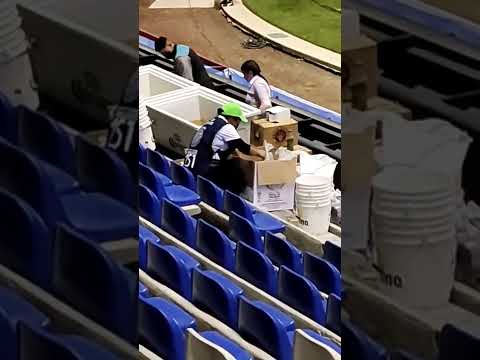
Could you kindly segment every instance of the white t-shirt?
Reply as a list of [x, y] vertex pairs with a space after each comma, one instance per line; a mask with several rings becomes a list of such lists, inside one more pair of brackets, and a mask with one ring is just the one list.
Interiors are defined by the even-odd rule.
[[250, 86], [246, 96], [246, 100], [247, 104], [263, 110], [267, 109], [272, 107], [271, 100], [271, 90], [269, 85], [265, 79], [260, 76], [256, 75], [249, 82]]
[[[233, 125], [227, 123], [227, 125], [223, 126], [217, 133], [212, 143], [212, 148], [215, 153], [213, 156], [213, 159], [220, 160], [219, 155], [215, 152], [220, 151], [224, 151], [228, 149], [227, 142], [234, 140], [240, 139], [241, 138], [239, 134]], [[227, 122], [227, 121], [222, 115], [218, 117]]]

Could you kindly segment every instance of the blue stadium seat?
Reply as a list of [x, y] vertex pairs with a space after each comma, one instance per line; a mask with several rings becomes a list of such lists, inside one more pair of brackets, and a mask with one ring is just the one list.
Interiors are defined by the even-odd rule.
[[236, 243], [230, 240], [221, 230], [201, 219], [199, 219], [197, 225], [197, 232], [196, 249], [211, 260], [225, 268], [231, 271], [234, 271], [235, 263], [235, 259]]
[[140, 178], [142, 183], [155, 193], [159, 199], [165, 199], [169, 200], [173, 202], [179, 206], [184, 206], [196, 204], [200, 203], [200, 197], [194, 192], [180, 185], [176, 185], [164, 186], [159, 173], [148, 167], [144, 167], [146, 168], [141, 168]]
[[186, 330], [189, 328], [196, 328], [196, 323], [194, 318], [174, 304], [161, 298], [153, 297], [149, 298], [139, 298], [139, 317], [138, 321], [139, 335], [139, 343], [160, 356], [165, 359], [172, 360], [184, 360], [186, 351]]
[[192, 302], [199, 308], [207, 312], [233, 329], [237, 329], [238, 311], [238, 299], [243, 294], [243, 290], [236, 285], [231, 281], [223, 276], [213, 271], [203, 271], [198, 268], [194, 270], [193, 275]]
[[154, 170], [166, 176], [170, 177], [170, 166], [169, 162], [163, 155], [156, 151], [146, 148], [147, 154], [147, 162], [148, 166], [152, 168]]
[[333, 349], [336, 353], [341, 354], [341, 347], [337, 344], [331, 340], [310, 329], [303, 329], [304, 332], [316, 340], [326, 345], [330, 348]]
[[17, 335], [18, 325], [20, 321], [33, 325], [40, 326], [45, 326], [49, 324], [49, 319], [25, 300], [10, 290], [0, 287], [0, 337], [1, 341], [0, 352], [0, 359], [5, 360], [16, 360], [20, 358], [17, 355]]
[[175, 162], [171, 162], [170, 168], [171, 174], [171, 178], [175, 184], [181, 185], [195, 192], [196, 190], [196, 181], [194, 175], [190, 171], [190, 170]]
[[[147, 172], [147, 170], [145, 170], [149, 168], [146, 164], [139, 163], [139, 176], [140, 182], [143, 182], [144, 180], [148, 182], [149, 175], [145, 173]], [[173, 184], [172, 180], [168, 177], [154, 170], [156, 177], [156, 178], [160, 180], [164, 186], [169, 186]]]
[[342, 336], [342, 346], [344, 350], [343, 354], [347, 359], [352, 358], [360, 360], [387, 360], [387, 353], [385, 349], [348, 321], [342, 320], [341, 334]]
[[336, 267], [339, 272], [341, 272], [341, 247], [340, 247], [329, 241], [326, 241], [324, 245], [323, 246], [324, 253], [323, 258], [329, 262]]
[[293, 356], [293, 345], [295, 330], [295, 325], [294, 320], [274, 307], [260, 301], [251, 301], [241, 295], [239, 306], [239, 322], [238, 327], [240, 335], [247, 341], [264, 350], [278, 360], [292, 360]]
[[250, 221], [234, 212], [232, 212], [229, 217], [229, 221], [230, 237], [233, 241], [237, 243], [241, 241], [247, 244], [260, 251], [260, 252], [264, 252], [264, 243], [260, 232], [256, 226]]
[[332, 293], [341, 297], [341, 288], [342, 284], [341, 279], [341, 275], [337, 268], [327, 261], [308, 252], [304, 254], [304, 275], [313, 282], [321, 292], [328, 294]]
[[0, 188], [0, 263], [6, 266], [40, 286], [48, 290], [51, 286], [52, 274], [52, 268], [53, 246], [50, 233], [44, 222], [36, 212], [25, 202], [16, 196], [5, 191]]
[[202, 337], [222, 348], [231, 354], [235, 360], [254, 360], [253, 356], [251, 355], [241, 347], [232, 341], [223, 336], [219, 333], [215, 331], [205, 331], [200, 333]]
[[138, 285], [138, 293], [139, 297], [142, 297], [147, 298], [152, 296], [149, 291], [148, 289], [143, 283], [139, 282]]
[[0, 119], [2, 119], [0, 122], [0, 137], [13, 144], [17, 143], [18, 132], [17, 115], [17, 109], [13, 106], [5, 95], [0, 92]]
[[277, 294], [277, 276], [278, 270], [264, 254], [250, 246], [240, 241], [237, 246], [235, 273], [259, 288], [274, 296]]
[[225, 212], [229, 215], [234, 212], [252, 222], [259, 230], [264, 237], [265, 232], [269, 231], [276, 233], [283, 232], [285, 229], [285, 225], [268, 214], [266, 213], [253, 211], [251, 206], [245, 200], [229, 191], [225, 191], [224, 196], [224, 208]]
[[136, 207], [137, 198], [136, 195], [136, 187], [131, 174], [125, 162], [112, 151], [92, 143], [82, 136], [76, 136], [76, 152], [77, 176], [83, 189], [90, 192], [97, 192], [105, 194], [131, 207]]
[[298, 274], [283, 265], [280, 269], [278, 277], [278, 295], [279, 299], [312, 319], [322, 325], [324, 325], [326, 321], [326, 302], [314, 284], [302, 275]]
[[139, 162], [143, 164], [147, 164], [147, 152], [146, 147], [139, 143]]
[[51, 231], [55, 231], [57, 223], [64, 223], [80, 232], [93, 241], [101, 242], [136, 237], [138, 230], [138, 215], [134, 210], [105, 195], [97, 193], [86, 194], [82, 193], [76, 193], [59, 196], [55, 190], [54, 184], [39, 165], [28, 154], [21, 152], [5, 143], [0, 141], [0, 162], [4, 168], [8, 167], [9, 171], [0, 172], [0, 186], [20, 197], [30, 205], [42, 218]]
[[142, 270], [146, 270], [147, 261], [148, 257], [148, 253], [147, 242], [151, 241], [157, 244], [161, 244], [160, 239], [152, 232], [140, 224], [139, 225], [139, 247], [138, 252], [139, 266]]
[[18, 340], [19, 344], [19, 360], [33, 360], [44, 359], [67, 360], [88, 360], [92, 359], [113, 360], [119, 360], [121, 359], [102, 347], [82, 337], [74, 335], [56, 334], [50, 333], [46, 330], [36, 326], [31, 326], [24, 323], [19, 323], [19, 336]]
[[197, 220], [184, 211], [181, 207], [166, 199], [163, 201], [162, 214], [162, 219], [161, 224], [163, 229], [173, 236], [191, 247], [195, 247], [196, 237], [196, 232]]
[[223, 212], [224, 208], [224, 193], [222, 189], [215, 184], [209, 180], [201, 176], [197, 176], [197, 192], [201, 198], [203, 202], [204, 202], [218, 210], [218, 211]]
[[161, 215], [162, 207], [161, 203], [155, 194], [149, 189], [145, 186], [140, 184], [139, 187], [139, 212], [140, 216], [146, 219], [146, 220], [159, 227], [161, 226]]
[[136, 340], [136, 311], [135, 307], [137, 294], [137, 279], [135, 275], [116, 263], [106, 251], [99, 245], [87, 239], [81, 235], [64, 226], [59, 226], [55, 246], [54, 274], [53, 279], [53, 289], [59, 298], [63, 299], [84, 314], [117, 334], [133, 344]]
[[17, 108], [18, 116], [18, 143], [21, 148], [32, 154], [36, 157], [53, 165], [73, 175], [74, 175], [76, 170], [74, 166], [75, 160], [73, 145], [69, 134], [64, 130], [60, 124], [46, 115], [32, 110], [22, 105]]
[[334, 294], [330, 294], [327, 301], [326, 327], [330, 330], [339, 335], [341, 335], [341, 298]]
[[283, 265], [300, 274], [303, 274], [303, 253], [288, 241], [270, 232], [267, 232], [265, 238], [265, 253], [272, 261], [276, 266], [281, 266]]
[[166, 246], [158, 245], [150, 242], [147, 244], [148, 250], [147, 273], [160, 282], [173, 290], [188, 300], [192, 299], [192, 284], [193, 270], [201, 265], [191, 256], [179, 249], [173, 246]]
[[480, 337], [477, 335], [470, 334], [450, 324], [446, 324], [442, 329], [438, 338], [439, 360], [455, 359], [470, 360], [478, 359], [480, 352]]

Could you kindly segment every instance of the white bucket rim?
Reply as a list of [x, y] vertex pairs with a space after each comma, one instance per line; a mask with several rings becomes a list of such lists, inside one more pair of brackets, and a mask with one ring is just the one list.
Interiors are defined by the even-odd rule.
[[416, 201], [412, 200], [404, 201], [396, 201], [390, 200], [380, 199], [374, 196], [372, 200], [372, 204], [388, 207], [417, 208], [430, 208], [438, 206], [438, 207], [442, 206], [447, 206], [456, 202], [456, 198], [450, 198], [440, 199], [429, 201]]
[[[455, 233], [453, 231], [449, 234], [444, 236], [440, 236], [422, 237], [422, 239], [416, 238], [412, 236], [408, 236], [408, 240], [406, 239], [402, 239], [403, 236], [404, 235], [388, 234], [382, 233], [376, 234], [376, 240], [375, 242], [377, 247], [381, 247], [383, 243], [384, 244], [398, 246], [415, 246], [429, 244], [436, 244], [449, 241], [454, 242], [456, 241], [455, 237]], [[393, 235], [397, 239], [401, 239], [401, 240], [389, 240], [385, 241], [382, 237], [382, 235]]]
[[295, 192], [295, 194], [300, 196], [303, 197], [308, 197], [321, 198], [329, 196], [334, 192], [331, 191], [325, 191], [320, 193], [304, 192]]
[[409, 221], [446, 218], [452, 217], [452, 213], [456, 207], [448, 208], [442, 208], [442, 211], [438, 211], [436, 212], [431, 210], [429, 211], [413, 211], [410, 209], [404, 209], [404, 211], [393, 212], [389, 211], [385, 211], [377, 208], [372, 205], [371, 210], [372, 217], [379, 218], [383, 218], [393, 220], [402, 220]]
[[296, 208], [320, 208], [331, 207], [331, 203], [330, 202], [327, 202], [323, 203], [314, 203], [310, 204], [304, 203], [296, 203]]
[[400, 200], [410, 200], [412, 199], [418, 201], [428, 201], [453, 198], [457, 196], [455, 191], [446, 192], [442, 193], [418, 194], [400, 194], [379, 192], [374, 189], [373, 192], [373, 197], [379, 199], [388, 201], [391, 200], [395, 201]]
[[[0, 23], [0, 43], [2, 43], [2, 39], [7, 38], [13, 33], [17, 31], [21, 30], [21, 25], [22, 21], [21, 18], [16, 15], [15, 17], [11, 17], [11, 15], [8, 15], [11, 20], [5, 23]], [[2, 18], [0, 15], [0, 19]]]
[[375, 175], [372, 182], [372, 186], [374, 190], [381, 191], [386, 193], [401, 194], [426, 194], [451, 191], [453, 184], [446, 181], [442, 183], [439, 183], [439, 177], [433, 173], [421, 171], [407, 167], [398, 166], [396, 167], [390, 167]]
[[[319, 186], [329, 184], [332, 182], [332, 178], [324, 176], [304, 174], [304, 175], [299, 176], [296, 180], [297, 187], [298, 186], [302, 186], [307, 187], [314, 186], [312, 187]], [[321, 179], [322, 181], [316, 181], [314, 180], [319, 180]]]

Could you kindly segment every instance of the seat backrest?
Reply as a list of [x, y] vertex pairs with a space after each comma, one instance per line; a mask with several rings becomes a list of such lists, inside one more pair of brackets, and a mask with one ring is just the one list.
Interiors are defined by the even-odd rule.
[[5, 191], [0, 188], [0, 262], [21, 275], [26, 277], [38, 285], [46, 289], [50, 289], [52, 273], [53, 245], [50, 232], [44, 222], [31, 206], [18, 197]]
[[279, 299], [311, 318], [315, 321], [324, 326], [326, 319], [325, 311], [326, 307], [326, 303], [323, 299], [320, 293], [313, 283], [303, 276], [298, 274], [283, 265], [280, 269], [278, 277], [278, 295]]
[[329, 241], [328, 242], [327, 240], [323, 246], [324, 253], [323, 258], [328, 261], [333, 265], [341, 272], [341, 247], [340, 247]]
[[188, 328], [196, 328], [196, 324], [195, 319], [178, 306], [168, 301], [158, 297], [144, 298], [140, 297], [138, 301], [139, 305], [139, 320], [138, 324], [139, 332], [139, 343], [160, 356], [165, 359], [178, 360], [184, 360], [186, 351], [186, 332]]
[[[191, 328], [187, 330], [187, 353], [186, 360], [202, 360], [206, 359], [211, 360], [245, 360], [237, 358], [232, 355], [226, 350], [212, 341], [210, 341]], [[247, 360], [254, 360], [252, 359], [244, 359]]]
[[390, 352], [388, 358], [390, 360], [422, 360], [422, 359], [414, 355], [404, 351], [392, 351], [394, 352]]
[[82, 136], [76, 136], [76, 151], [77, 177], [82, 187], [87, 191], [100, 192], [110, 196], [127, 205], [132, 207], [136, 205], [136, 198], [134, 182], [127, 165], [112, 151], [101, 147], [92, 143]]
[[236, 258], [235, 273], [246, 280], [250, 282], [257, 287], [265, 291], [274, 296], [277, 294], [277, 270], [269, 259], [264, 254], [250, 246], [240, 241], [237, 245], [237, 251]]
[[456, 359], [469, 360], [478, 359], [478, 354], [480, 354], [480, 338], [464, 331], [450, 324], [446, 324], [442, 329], [438, 338], [439, 352], [439, 360]]
[[55, 251], [53, 285], [53, 291], [61, 298], [83, 313], [130, 342], [135, 341], [135, 334], [136, 314], [135, 307], [137, 292], [136, 285], [131, 283], [132, 279], [128, 278], [122, 267], [113, 260], [101, 246], [87, 239], [82, 235], [64, 226], [59, 226], [55, 243]]
[[162, 209], [162, 220], [161, 222], [162, 228], [173, 236], [191, 247], [195, 247], [196, 235], [196, 222], [192, 221], [192, 217], [184, 211], [181, 207], [166, 199], [164, 199]]
[[2, 137], [13, 144], [16, 144], [18, 139], [18, 133], [17, 112], [16, 108], [12, 105], [5, 95], [0, 92], [0, 119], [2, 119], [0, 122], [0, 137]]
[[146, 147], [139, 143], [139, 162], [143, 164], [147, 164], [147, 154]]
[[239, 215], [236, 212], [232, 212], [229, 217], [230, 238], [237, 243], [241, 241], [262, 252], [264, 251], [264, 243], [262, 240], [261, 234], [258, 228], [254, 224], [254, 223], [243, 217]]
[[162, 181], [160, 177], [157, 172], [148, 166], [142, 165], [144, 164], [139, 164], [139, 179], [141, 184], [145, 186], [149, 189], [160, 199], [162, 199], [166, 197], [165, 189]]
[[146, 149], [147, 153], [147, 165], [156, 171], [166, 176], [170, 177], [170, 168], [168, 160], [161, 154], [158, 152], [154, 150], [148, 148]]
[[73, 145], [68, 134], [58, 122], [45, 115], [27, 108], [26, 106], [20, 105], [17, 110], [18, 114], [18, 145], [35, 156], [58, 167], [71, 174], [75, 174], [75, 161]]
[[173, 161], [170, 166], [171, 177], [172, 181], [176, 184], [181, 185], [193, 191], [196, 191], [196, 181], [194, 175], [185, 167]]
[[189, 255], [181, 250], [173, 246], [163, 246], [150, 242], [146, 245], [148, 249], [147, 272], [152, 277], [190, 301], [192, 297], [192, 284], [193, 270], [200, 267], [199, 262]]
[[341, 297], [341, 275], [334, 265], [323, 259], [308, 252], [304, 254], [304, 275], [315, 284], [320, 291], [326, 294], [333, 293]]
[[375, 342], [363, 332], [347, 320], [342, 320], [341, 332], [342, 338], [342, 345], [343, 349], [342, 354], [346, 358], [354, 358], [360, 360], [386, 360], [386, 350], [380, 345]]
[[340, 336], [341, 330], [341, 298], [334, 294], [330, 294], [327, 301], [326, 327]]
[[49, 333], [46, 329], [41, 328], [37, 326], [31, 326], [22, 322], [19, 326], [19, 360], [55, 359], [56, 360], [85, 360], [92, 359], [119, 360], [119, 358], [100, 346], [81, 337], [77, 336]]
[[303, 272], [303, 253], [287, 240], [286, 240], [281, 237], [270, 232], [267, 232], [265, 238], [265, 253], [271, 260], [276, 266], [280, 266], [284, 265], [297, 273], [302, 274]]
[[295, 325], [292, 319], [277, 309], [260, 301], [251, 301], [244, 296], [240, 296], [238, 328], [240, 334], [245, 340], [262, 349], [278, 360], [292, 360], [293, 354], [293, 338], [295, 330]]
[[0, 358], [3, 360], [17, 360], [17, 326], [20, 321], [23, 321], [31, 325], [46, 326], [49, 321], [47, 317], [22, 298], [10, 290], [0, 287], [0, 338], [2, 342], [2, 346], [0, 346]]
[[235, 262], [235, 252], [236, 244], [229, 239], [221, 230], [201, 219], [198, 219], [196, 233], [196, 247], [200, 252], [211, 260], [224, 267], [229, 270], [234, 270]]
[[56, 223], [64, 220], [65, 216], [62, 205], [55, 190], [55, 186], [49, 177], [34, 158], [16, 147], [0, 139], [0, 163], [2, 167], [2, 171], [0, 171], [0, 187], [9, 192], [16, 195], [30, 205], [40, 216], [44, 221], [48, 228], [52, 231], [56, 228]]
[[200, 196], [203, 201], [216, 209], [221, 212], [223, 212], [224, 206], [224, 193], [222, 189], [215, 184], [209, 180], [199, 175], [197, 178], [197, 192]]
[[233, 329], [237, 329], [238, 309], [238, 302], [239, 296], [243, 294], [243, 290], [228, 279], [213, 271], [203, 271], [199, 269], [195, 269], [193, 273], [193, 277], [192, 300], [195, 305], [201, 309], [212, 315]]
[[149, 230], [140, 224], [139, 225], [139, 246], [138, 250], [139, 268], [146, 270], [146, 264], [148, 256], [147, 242], [151, 241], [155, 243], [160, 244], [159, 238]]
[[139, 211], [140, 215], [150, 222], [159, 227], [161, 226], [161, 212], [162, 208], [161, 203], [155, 194], [149, 189], [145, 186], [140, 184], [139, 187]]
[[341, 353], [337, 352], [338, 346], [320, 335], [311, 331], [298, 329], [295, 335], [294, 356], [294, 360], [341, 360]]
[[227, 190], [224, 193], [224, 210], [229, 217], [231, 213], [234, 212], [252, 222], [254, 222], [253, 214], [252, 210], [246, 201], [239, 196]]

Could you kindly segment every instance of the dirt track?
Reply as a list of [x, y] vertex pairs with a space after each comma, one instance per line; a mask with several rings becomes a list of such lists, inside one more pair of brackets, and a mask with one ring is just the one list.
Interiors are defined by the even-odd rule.
[[263, 73], [271, 84], [320, 105], [336, 111], [340, 111], [340, 77], [328, 71], [302, 61], [269, 47], [256, 50], [249, 50], [242, 48], [241, 43], [249, 37], [228, 23], [218, 10], [210, 9], [148, 9], [153, 0], [139, 0], [139, 23], [141, 29], [157, 35], [164, 35], [176, 42], [180, 42], [189, 45], [200, 54], [222, 64], [238, 69], [245, 60], [254, 59], [260, 64]]

